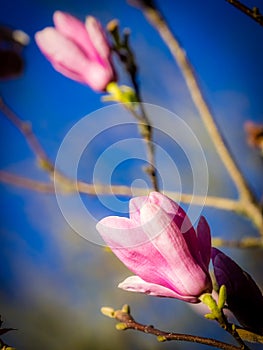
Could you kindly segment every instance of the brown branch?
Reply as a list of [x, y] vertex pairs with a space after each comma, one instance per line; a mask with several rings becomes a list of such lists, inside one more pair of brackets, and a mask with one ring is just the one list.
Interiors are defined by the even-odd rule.
[[156, 170], [155, 163], [155, 149], [153, 141], [153, 129], [150, 121], [143, 107], [143, 103], [140, 99], [139, 95], [137, 95], [138, 100], [141, 108], [142, 115], [139, 115], [135, 110], [131, 108], [127, 108], [127, 109], [138, 121], [138, 128], [141, 135], [146, 145], [146, 154], [149, 164], [146, 168], [145, 171], [149, 176], [151, 181], [152, 186], [155, 191], [159, 191], [159, 187], [158, 183]]
[[223, 239], [219, 237], [215, 237], [213, 238], [212, 239], [212, 245], [218, 247], [240, 248], [242, 249], [253, 248], [263, 248], [263, 240], [260, 236], [260, 238], [256, 237], [246, 237], [239, 240], [229, 240]]
[[193, 68], [184, 50], [181, 46], [179, 42], [170, 29], [163, 16], [157, 8], [152, 0], [130, 0], [130, 3], [139, 7], [148, 20], [157, 31], [169, 49], [176, 62], [181, 70], [193, 101], [214, 144], [215, 148], [228, 172], [236, 186], [239, 194], [239, 201], [242, 208], [243, 214], [249, 217], [263, 236], [263, 218], [260, 206], [242, 173], [217, 126], [209, 107], [203, 95]]
[[[147, 190], [139, 188], [131, 188], [127, 186], [122, 186], [114, 185], [110, 186], [101, 184], [91, 184], [80, 181], [75, 182], [65, 177], [61, 178], [57, 177], [56, 181], [58, 185], [56, 190], [63, 194], [72, 194], [78, 192], [89, 195], [111, 195], [136, 196], [143, 196], [148, 194], [151, 189]], [[204, 200], [206, 206], [215, 207], [218, 209], [238, 212], [239, 208], [239, 202], [225, 198], [215, 197], [209, 197], [195, 196], [169, 191], [163, 191], [167, 196], [176, 201], [180, 201], [182, 203], [204, 206]], [[55, 194], [55, 187], [53, 182], [44, 182], [23, 177], [6, 171], [0, 170], [0, 182], [34, 191], [49, 194]], [[251, 237], [246, 237], [240, 240], [226, 240], [216, 236], [213, 240], [213, 246], [221, 247], [248, 248], [252, 248], [263, 247], [263, 241], [261, 238]], [[56, 176], [62, 176], [60, 174]]]
[[[89, 184], [82, 181], [74, 181], [68, 178], [56, 170], [56, 183], [61, 185], [59, 189], [62, 193], [66, 193], [79, 191], [79, 192], [91, 195], [103, 194], [106, 195], [118, 195], [139, 196], [146, 195], [151, 191], [138, 188], [131, 189], [130, 187], [126, 186], [95, 184]], [[48, 160], [45, 152], [31, 128], [25, 127], [26, 123], [20, 120], [20, 119], [7, 105], [0, 97], [0, 108], [4, 114], [23, 135], [34, 153], [39, 158], [41, 158], [43, 169], [48, 171], [53, 179], [54, 171], [54, 166], [51, 161]], [[191, 194], [187, 194], [170, 191], [163, 191], [167, 196], [176, 201], [180, 201], [185, 203], [202, 206], [204, 205], [213, 207], [224, 210], [236, 211], [238, 214], [242, 209], [237, 201], [226, 198], [215, 197], [211, 196], [192, 196]], [[45, 193], [55, 193], [54, 182], [48, 183], [23, 177], [3, 170], [0, 173], [0, 181], [9, 184]], [[136, 114], [135, 117], [139, 118]]]
[[[49, 160], [45, 152], [31, 128], [25, 127], [26, 123], [20, 120], [20, 119], [4, 102], [0, 96], [0, 109], [3, 113], [23, 135], [34, 153], [39, 160], [39, 164], [43, 170], [47, 171], [51, 177], [52, 182], [48, 183], [30, 179], [4, 171], [0, 171], [0, 181], [13, 185], [44, 193], [54, 193], [55, 191], [53, 180], [54, 173], [56, 176], [56, 184], [59, 185], [57, 190], [65, 194], [77, 192], [93, 195], [101, 194], [106, 195], [119, 195], [138, 196], [147, 195], [151, 189], [147, 190], [136, 188], [132, 189], [128, 186], [89, 184], [82, 181], [73, 181], [57, 170], [55, 172], [53, 163]], [[251, 217], [258, 215], [257, 208], [251, 203], [246, 203], [246, 210], [245, 210], [242, 202], [226, 198], [210, 196], [192, 196], [191, 194], [187, 194], [169, 191], [162, 192], [172, 199], [184, 203], [201, 206], [208, 206], [224, 210], [233, 211], [239, 214], [249, 213], [249, 208], [253, 214], [247, 216]], [[258, 220], [257, 226], [260, 227], [262, 216], [257, 216]]]
[[[135, 188], [130, 188], [129, 186], [115, 185], [91, 184], [81, 181], [75, 181], [61, 175], [61, 173], [56, 173], [56, 184], [61, 185], [57, 190], [63, 193], [71, 193], [78, 192], [90, 195], [115, 195], [132, 196], [143, 196], [148, 195], [151, 189]], [[231, 199], [218, 197], [209, 196], [205, 197], [201, 196], [195, 196], [178, 192], [168, 191], [163, 191], [163, 193], [175, 201], [179, 201], [182, 203], [190, 204], [200, 206], [208, 206], [223, 210], [239, 212], [240, 208], [239, 202]], [[0, 181], [7, 184], [45, 193], [54, 193], [55, 191], [54, 183], [43, 182], [31, 179], [2, 170], [0, 170]]]
[[[148, 167], [146, 169], [147, 174], [151, 177], [152, 186], [155, 191], [159, 191], [159, 189], [156, 170], [155, 163], [155, 149], [153, 141], [153, 129], [150, 121], [146, 113], [144, 108], [143, 103], [141, 96], [140, 89], [139, 85], [137, 81], [136, 73], [133, 74], [135, 75], [131, 75], [131, 79], [135, 90], [140, 107], [141, 111], [141, 116], [142, 122], [140, 122], [139, 126], [139, 130], [146, 144], [146, 150], [147, 156], [149, 163]], [[137, 68], [136, 71], [137, 73]]]
[[251, 9], [239, 1], [237, 0], [225, 0], [229, 3], [242, 12], [258, 23], [262, 26], [263, 26], [263, 15], [262, 15], [257, 7], [255, 7]]
[[151, 325], [146, 325], [136, 322], [130, 314], [129, 307], [125, 304], [121, 310], [114, 310], [108, 307], [103, 307], [101, 310], [104, 315], [113, 318], [122, 323], [117, 324], [116, 327], [118, 330], [122, 330], [131, 329], [148, 334], [156, 335], [158, 341], [172, 341], [170, 340], [178, 341], [182, 341], [196, 343], [204, 344], [210, 346], [216, 347], [220, 349], [229, 350], [239, 350], [242, 348], [229, 344], [210, 338], [186, 334], [167, 332], [160, 330]]
[[41, 182], [39, 181], [20, 176], [21, 175], [16, 175], [6, 171], [0, 171], [0, 181], [7, 184], [39, 192], [46, 193], [55, 193], [54, 184], [50, 182], [50, 183]]
[[6, 103], [0, 95], [0, 109], [5, 117], [21, 132], [27, 142], [29, 146], [40, 162], [44, 164], [45, 167], [50, 168], [53, 170], [53, 166], [47, 155], [45, 151], [39, 142], [33, 131], [30, 123], [22, 121]]
[[153, 141], [153, 129], [150, 121], [144, 108], [142, 99], [140, 86], [138, 82], [138, 67], [136, 63], [135, 56], [129, 42], [130, 32], [126, 30], [124, 30], [121, 36], [119, 30], [119, 25], [117, 20], [113, 20], [108, 23], [107, 28], [112, 37], [114, 43], [112, 49], [118, 56], [122, 64], [123, 64], [133, 86], [137, 101], [139, 105], [140, 110], [140, 114], [133, 108], [127, 108], [128, 111], [132, 113], [132, 114], [138, 122], [138, 128], [141, 135], [146, 145], [146, 156], [148, 160], [149, 165], [145, 168], [145, 172], [149, 175], [154, 191], [159, 191], [157, 175], [155, 163], [155, 149]]

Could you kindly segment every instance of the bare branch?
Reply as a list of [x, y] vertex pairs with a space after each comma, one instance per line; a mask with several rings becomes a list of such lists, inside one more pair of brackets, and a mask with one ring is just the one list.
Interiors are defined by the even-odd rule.
[[47, 155], [45, 151], [39, 142], [38, 139], [33, 132], [31, 125], [29, 122], [25, 122], [20, 119], [16, 114], [5, 102], [1, 96], [0, 97], [0, 109], [5, 117], [21, 132], [28, 144], [31, 149], [40, 162], [45, 163], [46, 168], [48, 164], [52, 171], [53, 170], [53, 166]]
[[[77, 192], [90, 195], [109, 195], [138, 196], [148, 195], [151, 189], [135, 188], [134, 186], [132, 189], [128, 186], [116, 185], [90, 184], [82, 181], [75, 181], [56, 173], [56, 180], [61, 186], [57, 189], [62, 193], [72, 193]], [[208, 206], [223, 210], [238, 212], [240, 211], [240, 206], [239, 202], [231, 199], [220, 197], [206, 196], [208, 197], [200, 196], [195, 196], [178, 192], [170, 191], [163, 191], [163, 193], [175, 201], [199, 206]], [[31, 179], [5, 171], [0, 170], [0, 180], [1, 182], [28, 189], [40, 192], [49, 193], [55, 193], [54, 182], [47, 183]]]
[[251, 9], [239, 1], [237, 0], [225, 0], [229, 3], [248, 16], [262, 26], [263, 26], [263, 15], [262, 15], [257, 7], [255, 7]]
[[242, 348], [229, 344], [210, 338], [203, 337], [187, 334], [183, 334], [170, 332], [166, 332], [158, 329], [151, 325], [146, 325], [136, 322], [134, 318], [130, 314], [128, 305], [124, 305], [121, 310], [115, 310], [111, 308], [107, 307], [103, 307], [101, 310], [104, 315], [115, 319], [121, 323], [116, 325], [117, 330], [122, 330], [131, 329], [148, 334], [155, 335], [158, 341], [172, 341], [170, 340], [178, 341], [182, 341], [203, 344], [221, 349], [228, 350], [239, 350]]
[[208, 105], [203, 95], [193, 68], [184, 50], [181, 46], [178, 39], [173, 34], [161, 13], [155, 6], [154, 1], [140, 0], [132, 0], [131, 3], [134, 4], [140, 8], [147, 19], [157, 31], [169, 49], [176, 62], [181, 70], [187, 85], [193, 101], [211, 138], [220, 157], [228, 172], [236, 186], [240, 197], [239, 201], [242, 208], [243, 214], [248, 216], [259, 230], [259, 231], [263, 236], [263, 218], [260, 206], [242, 173], [223, 137], [218, 128]]

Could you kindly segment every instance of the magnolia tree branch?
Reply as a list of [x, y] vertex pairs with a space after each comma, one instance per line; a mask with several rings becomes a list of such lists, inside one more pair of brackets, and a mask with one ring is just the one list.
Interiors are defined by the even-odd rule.
[[245, 237], [239, 240], [229, 240], [223, 239], [219, 237], [216, 237], [212, 238], [212, 245], [216, 247], [220, 247], [239, 248], [243, 249], [244, 248], [259, 248], [259, 247], [263, 248], [263, 239], [260, 237]]
[[101, 312], [106, 316], [113, 318], [120, 322], [116, 326], [117, 330], [122, 330], [131, 329], [148, 334], [154, 335], [158, 338], [156, 339], [161, 342], [174, 340], [175, 341], [180, 341], [196, 343], [204, 344], [206, 345], [215, 347], [219, 349], [230, 350], [239, 350], [242, 348], [229, 344], [210, 338], [203, 337], [187, 334], [183, 334], [170, 332], [166, 332], [158, 329], [151, 325], [145, 325], [137, 322], [130, 314], [129, 305], [124, 305], [121, 310], [115, 310], [109, 307], [105, 307], [101, 308]]
[[[143, 196], [148, 195], [151, 189], [133, 188], [131, 189], [129, 186], [117, 185], [90, 184], [82, 181], [75, 181], [65, 177], [58, 178], [56, 173], [56, 180], [60, 186], [56, 190], [63, 194], [80, 192], [81, 193], [89, 195], [112, 195], [135, 196]], [[197, 205], [198, 206], [203, 206], [205, 201], [205, 206], [208, 206], [223, 210], [239, 212], [240, 207], [237, 201], [226, 198], [216, 197], [210, 196], [206, 197], [200, 196], [193, 196], [193, 195], [170, 191], [163, 191], [163, 193], [173, 200], [181, 203]], [[53, 182], [44, 182], [27, 178], [4, 170], [0, 170], [0, 181], [4, 183], [20, 187], [27, 189], [45, 193], [55, 193], [55, 187]]]
[[[56, 182], [59, 186], [56, 190], [66, 194], [78, 192], [90, 195], [113, 195], [136, 196], [141, 196], [146, 195], [151, 191], [139, 188], [131, 188], [128, 186], [109, 185], [97, 184], [91, 184], [81, 181], [76, 181], [67, 177], [59, 171], [55, 169], [53, 164], [49, 159], [47, 155], [33, 131], [31, 127], [25, 126], [29, 124], [21, 120], [10, 107], [9, 108], [2, 98], [0, 98], [0, 109], [5, 117], [12, 122], [12, 123], [22, 134], [37, 158], [42, 169], [48, 172], [50, 176], [50, 182], [44, 182], [17, 175], [6, 171], [0, 170], [0, 180], [1, 182], [28, 189], [44, 193], [55, 193], [54, 180], [54, 175], [56, 175]], [[207, 206], [223, 210], [232, 211], [242, 215], [244, 211], [243, 204], [239, 201], [227, 198], [211, 196], [194, 196], [190, 194], [186, 194], [172, 191], [163, 191], [163, 193], [175, 201], [183, 203], [201, 206]], [[226, 241], [221, 244], [219, 240], [219, 245], [225, 245]], [[260, 242], [257, 246], [261, 246]]]
[[[149, 164], [145, 169], [145, 171], [149, 176], [151, 180], [152, 186], [155, 191], [159, 191], [159, 188], [155, 163], [155, 149], [153, 141], [153, 129], [149, 118], [144, 108], [143, 101], [141, 95], [141, 91], [140, 86], [138, 82], [138, 67], [136, 63], [135, 56], [129, 42], [130, 32], [126, 29], [120, 34], [118, 22], [117, 20], [113, 20], [108, 23], [107, 28], [112, 37], [113, 41], [113, 50], [118, 56], [126, 71], [129, 76], [132, 85], [134, 90], [136, 103], [130, 108], [128, 103], [127, 109], [135, 118], [138, 122], [139, 131], [146, 145], [146, 151], [147, 159]], [[139, 108], [139, 114], [135, 107], [133, 106], [138, 104]]]
[[140, 89], [137, 79], [137, 66], [134, 75], [131, 74], [131, 78], [137, 97], [138, 101], [140, 105], [142, 120], [141, 124], [139, 125], [141, 133], [146, 143], [147, 151], [147, 157], [149, 162], [149, 166], [146, 168], [146, 172], [147, 172], [151, 179], [153, 188], [157, 191], [159, 190], [159, 189], [156, 170], [155, 163], [155, 149], [153, 141], [153, 129], [150, 121], [145, 111], [142, 101]]
[[228, 146], [217, 126], [210, 109], [202, 93], [199, 83], [192, 66], [184, 50], [181, 46], [179, 42], [170, 29], [163, 16], [157, 8], [152, 0], [129, 0], [130, 3], [140, 8], [147, 19], [157, 31], [169, 49], [176, 62], [181, 70], [187, 85], [193, 101], [213, 142], [217, 152], [236, 186], [239, 194], [239, 200], [244, 214], [250, 217], [263, 236], [263, 218], [260, 206], [257, 201], [233, 156], [230, 151]]
[[[2, 98], [0, 100], [0, 109], [5, 117], [12, 122], [12, 123], [22, 134], [37, 158], [42, 169], [48, 172], [50, 176], [50, 182], [43, 182], [18, 175], [5, 171], [0, 171], [0, 181], [8, 184], [44, 193], [55, 193], [54, 180], [54, 173], [56, 176], [56, 183], [60, 185], [56, 190], [66, 194], [78, 192], [90, 195], [113, 195], [136, 196], [141, 196], [146, 195], [151, 191], [146, 189], [136, 188], [131, 189], [129, 186], [108, 185], [98, 184], [91, 184], [81, 181], [76, 181], [69, 178], [64, 175], [59, 171], [55, 169], [53, 164], [49, 159], [38, 139], [31, 127], [24, 127], [29, 124], [26, 123], [19, 118], [11, 108], [7, 106]], [[232, 211], [238, 214], [243, 214], [243, 205], [239, 201], [221, 197], [209, 196], [194, 196], [190, 194], [186, 194], [172, 191], [163, 191], [163, 193], [175, 201], [188, 204], [203, 206], [203, 205], [223, 210]]]
[[[135, 196], [143, 196], [148, 194], [150, 190], [147, 190], [139, 188], [131, 188], [127, 186], [91, 184], [80, 181], [75, 182], [67, 178], [63, 178], [59, 179], [59, 187], [55, 189], [54, 182], [44, 182], [23, 177], [6, 171], [0, 170], [0, 182], [38, 192], [48, 194], [54, 194], [57, 190], [59, 193], [67, 195], [77, 193], [77, 192], [89, 195], [112, 195]], [[172, 199], [186, 204], [203, 205], [204, 201], [206, 206], [213, 207], [222, 210], [229, 210], [238, 212], [239, 204], [238, 202], [226, 198], [212, 197], [193, 196], [191, 195], [168, 191], [164, 191], [163, 193]], [[219, 237], [213, 237], [213, 246], [221, 247], [250, 248], [254, 248], [263, 247], [263, 242], [262, 238], [250, 237], [246, 237], [240, 240], [226, 240]]]
[[35, 134], [34, 134], [30, 123], [28, 122], [22, 121], [16, 114], [6, 103], [0, 95], [0, 109], [5, 117], [21, 132], [28, 144], [40, 163], [40, 164], [44, 165], [51, 170], [55, 169], [54, 168], [46, 153]]
[[235, 0], [225, 0], [229, 3], [242, 12], [258, 23], [262, 26], [263, 26], [263, 15], [262, 15], [257, 7], [255, 7], [251, 9], [239, 1]]
[[[60, 172], [56, 170], [56, 180], [61, 185], [59, 189], [62, 193], [79, 192], [91, 195], [103, 194], [108, 195], [140, 196], [149, 194], [150, 190], [135, 188], [132, 189], [128, 186], [91, 184], [81, 181], [75, 181], [67, 177]], [[48, 171], [51, 176], [52, 182], [55, 169], [53, 164], [48, 158], [44, 150], [31, 127], [25, 133], [23, 125], [25, 124], [5, 103], [2, 98], [0, 101], [0, 109], [5, 117], [10, 120], [17, 129], [21, 132], [28, 143], [31, 149], [37, 158], [43, 160], [40, 164], [43, 170]], [[203, 206], [204, 205], [224, 210], [233, 211], [239, 213], [243, 210], [238, 201], [227, 198], [211, 196], [192, 196], [194, 195], [170, 191], [164, 191], [162, 192], [172, 199], [184, 203]], [[54, 182], [48, 183], [31, 179], [2, 170], [0, 173], [0, 181], [13, 185], [37, 191], [49, 193], [55, 192], [54, 186]]]

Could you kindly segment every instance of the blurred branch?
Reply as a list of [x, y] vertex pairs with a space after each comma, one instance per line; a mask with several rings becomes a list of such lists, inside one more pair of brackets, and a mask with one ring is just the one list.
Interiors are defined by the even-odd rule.
[[4, 183], [23, 188], [36, 191], [38, 192], [49, 193], [54, 193], [54, 184], [52, 183], [47, 183], [34, 180], [18, 175], [16, 175], [6, 171], [0, 171], [0, 181]]
[[263, 26], [263, 15], [262, 15], [257, 7], [254, 7], [251, 9], [239, 1], [235, 0], [225, 0], [229, 3], [248, 16], [254, 20], [262, 26]]
[[263, 236], [263, 218], [260, 206], [237, 164], [215, 121], [208, 105], [203, 95], [193, 68], [178, 40], [173, 34], [160, 11], [155, 6], [154, 1], [140, 0], [130, 0], [129, 2], [133, 5], [138, 6], [148, 20], [157, 31], [169, 49], [176, 62], [180, 68], [185, 80], [192, 98], [206, 128], [223, 163], [236, 186], [239, 194], [239, 202], [242, 208], [243, 215], [248, 216], [258, 229]]
[[159, 191], [157, 175], [155, 163], [155, 149], [153, 141], [153, 129], [150, 121], [144, 108], [141, 93], [140, 87], [138, 81], [138, 67], [135, 58], [134, 54], [129, 41], [130, 35], [130, 31], [126, 29], [120, 34], [118, 20], [111, 20], [107, 26], [108, 31], [111, 35], [114, 42], [113, 49], [116, 53], [124, 66], [126, 71], [129, 76], [134, 89], [136, 97], [140, 110], [140, 115], [132, 108], [127, 108], [138, 121], [138, 125], [139, 131], [146, 144], [146, 148], [147, 158], [149, 163], [145, 170], [145, 171], [149, 176], [151, 180], [152, 186], [155, 191]]
[[[138, 188], [131, 188], [127, 186], [110, 186], [98, 184], [90, 184], [80, 181], [75, 184], [74, 182], [67, 179], [70, 186], [60, 186], [59, 191], [63, 194], [72, 194], [78, 192], [89, 195], [111, 195], [136, 196], [148, 195], [149, 191]], [[202, 206], [205, 200], [205, 205], [213, 207], [218, 209], [236, 211], [238, 210], [238, 202], [226, 198], [193, 196], [191, 195], [168, 191], [162, 192], [175, 201], [180, 201], [181, 203], [198, 205]], [[53, 182], [43, 182], [16, 175], [9, 172], [0, 170], [0, 182], [38, 192], [49, 194], [55, 194], [55, 187]], [[254, 248], [263, 247], [263, 240], [260, 238], [252, 237], [248, 237], [238, 240], [228, 240], [217, 237], [213, 237], [213, 246], [221, 247], [248, 248]]]
[[[141, 196], [149, 194], [151, 189], [146, 190], [146, 189], [132, 187], [132, 190], [129, 186], [115, 185], [91, 184], [81, 181], [74, 181], [64, 176], [59, 178], [55, 173], [56, 181], [59, 185], [58, 191], [63, 194], [75, 193], [79, 192], [84, 194], [93, 195], [112, 195], [135, 196]], [[178, 201], [182, 203], [191, 204], [199, 206], [208, 206], [223, 210], [238, 212], [240, 211], [240, 207], [239, 202], [231, 199], [211, 196], [203, 197], [205, 196], [195, 196], [178, 192], [168, 191], [163, 191], [163, 193], [175, 201]], [[53, 182], [43, 182], [31, 179], [5, 171], [0, 170], [0, 180], [1, 182], [35, 191], [46, 193], [55, 193], [55, 187]]]
[[146, 325], [136, 322], [134, 318], [130, 314], [129, 305], [124, 305], [121, 310], [115, 310], [109, 307], [105, 307], [101, 308], [101, 312], [107, 317], [114, 318], [121, 323], [116, 324], [116, 330], [122, 330], [131, 329], [148, 334], [156, 335], [158, 341], [162, 342], [167, 341], [175, 340], [176, 341], [183, 341], [203, 344], [221, 349], [228, 350], [239, 350], [242, 348], [229, 344], [210, 338], [208, 338], [186, 334], [167, 332], [160, 330], [151, 325]]
[[[4, 103], [3, 99], [0, 99], [0, 109], [5, 117], [7, 117], [13, 124], [23, 135], [39, 161], [39, 164], [44, 171], [47, 171], [50, 177], [50, 182], [44, 182], [17, 175], [6, 171], [0, 170], [0, 180], [1, 182], [28, 189], [44, 193], [55, 193], [55, 189], [54, 180], [57, 186], [56, 190], [63, 194], [70, 194], [79, 192], [84, 194], [93, 195], [109, 195], [140, 196], [147, 195], [152, 189], [131, 188], [128, 186], [109, 185], [97, 184], [90, 184], [82, 181], [78, 181], [69, 178], [56, 169], [53, 164], [48, 158], [43, 148], [31, 128], [25, 127], [25, 123]], [[187, 194], [171, 191], [163, 191], [163, 193], [175, 201], [183, 203], [201, 206], [207, 206], [223, 210], [232, 211], [242, 215], [244, 212], [243, 204], [239, 201], [221, 197], [209, 196], [194, 196], [191, 194]]]
[[212, 238], [212, 245], [218, 247], [240, 248], [263, 248], [263, 240], [262, 238], [252, 237], [247, 237], [237, 240], [229, 240], [223, 239], [219, 237], [216, 237]]
[[0, 95], [0, 109], [5, 117], [20, 131], [26, 140], [29, 146], [40, 162], [50, 166], [50, 168], [53, 169], [53, 166], [46, 153], [40, 144], [37, 138], [33, 132], [32, 128], [30, 123], [22, 121], [6, 103]]

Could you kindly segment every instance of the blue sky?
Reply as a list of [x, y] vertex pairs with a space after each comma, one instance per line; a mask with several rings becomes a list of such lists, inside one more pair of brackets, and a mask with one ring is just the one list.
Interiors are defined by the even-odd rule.
[[[1, 184], [1, 268], [0, 272], [1, 294], [0, 311], [9, 326], [20, 328], [15, 334], [6, 337], [15, 346], [30, 349], [37, 339], [41, 339], [38, 349], [60, 349], [63, 335], [68, 342], [83, 339], [83, 344], [92, 344], [91, 334], [100, 326], [118, 349], [124, 343], [131, 348], [159, 349], [162, 345], [144, 336], [115, 333], [113, 322], [100, 316], [99, 310], [101, 305], [108, 304], [118, 308], [124, 301], [131, 304], [138, 319], [149, 323], [153, 322], [163, 328], [203, 334], [223, 336], [222, 332], [195, 313], [182, 303], [172, 300], [152, 298], [120, 291], [115, 286], [130, 274], [114, 257], [105, 253], [103, 249], [85, 240], [74, 232], [60, 212], [55, 196], [41, 194]], [[91, 124], [104, 118], [101, 108], [110, 105], [101, 101], [102, 95], [57, 73], [40, 52], [34, 41], [34, 33], [52, 24], [52, 14], [57, 9], [71, 13], [82, 20], [89, 14], [98, 17], [104, 26], [113, 18], [118, 18], [122, 29], [128, 26], [131, 30], [131, 41], [139, 67], [139, 79], [144, 101], [164, 108], [184, 120], [194, 133], [202, 146], [208, 166], [209, 180], [209, 194], [236, 197], [236, 190], [216, 154], [191, 99], [181, 74], [164, 43], [138, 10], [130, 6], [124, 1], [87, 1], [59, 0], [55, 1], [11, 0], [1, 7], [0, 22], [25, 31], [31, 38], [30, 44], [23, 52], [26, 68], [22, 77], [13, 80], [0, 82], [0, 92], [6, 101], [22, 119], [30, 121], [35, 132], [50, 158], [55, 162], [60, 145], [67, 134], [78, 121], [88, 115]], [[169, 0], [165, 2], [157, 1], [169, 24], [185, 49], [195, 69], [205, 95], [217, 122], [248, 181], [258, 197], [262, 197], [262, 158], [246, 144], [243, 123], [249, 119], [259, 123], [263, 121], [262, 87], [263, 69], [263, 28], [223, 0], [197, 2], [192, 0], [182, 2]], [[1, 169], [41, 180], [48, 180], [48, 176], [37, 167], [34, 157], [21, 135], [1, 115]], [[192, 191], [191, 178], [184, 154], [174, 142], [156, 133], [156, 141], [169, 155], [173, 162], [170, 168], [163, 160], [162, 154], [157, 152], [157, 162], [167, 190], [178, 190], [179, 179], [186, 193]], [[114, 184], [130, 185], [138, 179], [149, 185], [147, 177], [141, 169], [145, 155], [140, 143], [136, 140], [134, 148], [126, 145], [127, 149], [116, 148], [116, 153], [129, 159], [111, 170], [111, 163], [105, 163], [96, 180], [105, 181], [109, 171], [113, 171], [112, 180]], [[91, 182], [97, 160], [106, 149], [118, 141], [139, 137], [133, 118], [128, 116], [131, 122], [131, 129], [114, 129], [92, 141], [81, 157], [78, 170], [78, 177]], [[204, 207], [203, 213], [207, 218], [214, 236], [238, 238], [248, 234], [258, 234], [248, 220], [227, 212]], [[261, 251], [251, 251], [227, 250], [263, 286]], [[91, 196], [83, 196], [83, 203], [96, 220], [113, 212], [114, 207], [110, 198], [104, 198], [105, 202]], [[72, 206], [72, 216], [84, 227], [95, 234], [94, 221], [88, 222], [74, 208], [74, 203], [67, 197]], [[127, 213], [128, 198], [119, 198], [116, 214]], [[128, 80], [118, 64], [117, 68], [121, 84], [129, 84]], [[66, 318], [74, 319], [77, 326], [73, 337], [69, 335], [72, 326]], [[106, 350], [108, 345], [95, 336], [98, 348]], [[261, 1], [243, 1], [249, 6], [261, 6]], [[169, 119], [164, 129], [174, 128], [173, 121]], [[177, 349], [187, 349], [187, 345], [180, 344]], [[64, 171], [71, 171], [69, 161]], [[76, 140], [73, 149], [77, 148], [80, 140]], [[185, 139], [186, 145], [192, 141]]]

